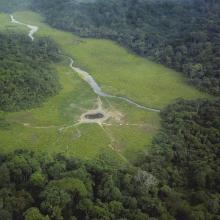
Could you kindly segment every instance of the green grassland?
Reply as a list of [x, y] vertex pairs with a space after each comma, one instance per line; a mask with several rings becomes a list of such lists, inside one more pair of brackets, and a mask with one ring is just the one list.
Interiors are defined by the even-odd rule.
[[[108, 121], [111, 126], [100, 126], [97, 124], [84, 124], [61, 131], [57, 128], [73, 125], [85, 111], [92, 108], [97, 101], [97, 97], [88, 85], [73, 72], [68, 66], [68, 60], [64, 59], [61, 63], [55, 65], [62, 87], [62, 89], [60, 93], [46, 101], [43, 105], [31, 110], [12, 113], [7, 113], [5, 117], [10, 124], [8, 128], [0, 129], [0, 149], [3, 151], [9, 151], [17, 148], [34, 149], [51, 152], [64, 152], [85, 159], [91, 159], [96, 157], [100, 154], [104, 153], [122, 160], [133, 160], [138, 153], [145, 151], [149, 148], [152, 139], [160, 127], [160, 118], [158, 113], [142, 110], [123, 101], [113, 99], [101, 98], [106, 109], [120, 112], [122, 116], [120, 124], [113, 119]], [[35, 34], [38, 36], [48, 36], [56, 41], [62, 50], [63, 53], [72, 57], [77, 65], [91, 73], [92, 75], [101, 86], [104, 91], [114, 95], [124, 96], [148, 107], [162, 109], [179, 97], [190, 99], [206, 97], [209, 96], [188, 85], [185, 78], [181, 74], [145, 59], [130, 53], [112, 41], [92, 39], [83, 39], [69, 33], [52, 28], [44, 23], [43, 18], [38, 14], [31, 12], [18, 12], [13, 14], [17, 20], [26, 23], [39, 26], [39, 31]], [[10, 23], [9, 15], [5, 14], [0, 14], [0, 30], [6, 30], [27, 31], [26, 27], [15, 25]]]

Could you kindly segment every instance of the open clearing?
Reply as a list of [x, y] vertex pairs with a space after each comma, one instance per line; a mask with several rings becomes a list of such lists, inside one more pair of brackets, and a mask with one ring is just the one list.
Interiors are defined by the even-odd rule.
[[[0, 149], [5, 152], [20, 148], [46, 151], [51, 153], [62, 152], [84, 159], [91, 159], [96, 157], [101, 154], [106, 153], [111, 157], [117, 158], [120, 160], [133, 160], [138, 153], [148, 150], [153, 137], [158, 131], [160, 127], [160, 119], [158, 113], [144, 110], [118, 99], [101, 97], [102, 108], [106, 111], [102, 114], [108, 114], [108, 118], [100, 123], [79, 123], [84, 115], [97, 110], [97, 96], [87, 84], [69, 66], [69, 59], [64, 59], [61, 63], [54, 65], [59, 76], [62, 89], [58, 95], [51, 98], [41, 106], [34, 109], [12, 113], [7, 113], [5, 116], [10, 125], [7, 129], [0, 129]], [[209, 96], [188, 85], [182, 75], [170, 69], [130, 53], [112, 41], [92, 39], [82, 39], [70, 33], [58, 30], [50, 27], [44, 23], [42, 17], [35, 13], [31, 12], [20, 12], [13, 14], [17, 20], [32, 25], [37, 25], [39, 29], [35, 36], [48, 36], [53, 39], [58, 43], [64, 54], [73, 58], [76, 64], [90, 73], [106, 93], [126, 97], [148, 107], [162, 109], [167, 105], [171, 103], [177, 98], [194, 99]], [[10, 22], [10, 16], [6, 14], [0, 14], [0, 30], [29, 31], [23, 26], [19, 26]]]

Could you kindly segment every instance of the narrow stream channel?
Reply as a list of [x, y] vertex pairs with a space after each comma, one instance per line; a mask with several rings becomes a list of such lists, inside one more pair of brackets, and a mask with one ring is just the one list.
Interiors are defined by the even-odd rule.
[[[87, 72], [78, 67], [73, 66], [74, 62], [72, 58], [71, 57], [67, 57], [70, 59], [70, 65], [69, 63], [70, 68], [77, 72], [80, 77], [89, 84], [93, 91], [99, 96], [103, 97], [119, 99], [135, 106], [138, 108], [143, 109], [150, 111], [156, 112], [160, 112], [160, 110], [158, 109], [150, 108], [139, 104], [134, 101], [124, 97], [112, 95], [107, 93], [103, 92], [101, 88], [90, 74]], [[28, 35], [31, 39], [33, 41], [34, 39], [33, 34], [37, 32], [39, 28], [36, 26], [30, 25], [20, 22], [15, 19], [13, 15], [10, 15], [11, 21], [13, 23], [20, 24], [18, 25], [23, 25], [29, 28], [30, 30]]]
[[11, 21], [11, 22], [16, 24], [23, 25], [29, 28], [30, 30], [28, 34], [28, 35], [31, 39], [33, 42], [34, 39], [33, 34], [37, 32], [39, 28], [36, 26], [29, 25], [18, 21], [15, 19], [13, 15], [10, 15]]

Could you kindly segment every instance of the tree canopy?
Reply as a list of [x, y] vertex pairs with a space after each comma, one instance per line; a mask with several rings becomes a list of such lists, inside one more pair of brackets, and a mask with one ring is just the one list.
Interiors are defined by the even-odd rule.
[[[135, 164], [130, 164], [125, 167], [119, 167], [105, 155], [93, 161], [84, 161], [62, 154], [52, 155], [44, 153], [20, 150], [6, 154], [0, 153], [0, 219], [9, 220], [75, 220], [79, 219], [108, 220], [220, 220], [220, 100], [216, 98], [212, 100], [200, 100], [188, 101], [180, 99], [161, 112], [161, 129], [154, 139], [151, 147], [151, 151], [139, 157]], [[119, 0], [74, 1], [64, 0], [39, 0], [34, 2], [34, 10], [39, 10], [46, 16], [48, 23], [56, 27], [77, 33], [83, 36], [102, 37], [113, 39], [137, 53], [167, 65], [184, 73], [189, 77], [189, 81], [198, 87], [219, 96], [220, 43], [219, 38], [220, 26], [220, 4], [218, 0], [169, 0], [165, 1], [159, 0]], [[37, 38], [33, 43], [26, 35], [15, 33], [0, 33], [0, 111], [0, 129], [5, 129], [9, 126], [5, 118], [5, 111], [13, 111], [38, 105], [48, 97], [54, 95], [59, 90], [59, 85], [55, 71], [50, 64], [58, 60], [58, 50], [54, 42], [47, 38]]]
[[[112, 167], [111, 162], [102, 157], [92, 162], [84, 162], [74, 158], [60, 154], [52, 156], [48, 154], [19, 150], [6, 155], [0, 154], [0, 196], [1, 200], [0, 219], [46, 220], [50, 219], [59, 220], [63, 219], [68, 220], [78, 219], [105, 220], [125, 219], [132, 220], [147, 220], [152, 219], [169, 220], [175, 219], [180, 220], [218, 220], [220, 216], [220, 180], [219, 176], [220, 170], [220, 114], [220, 101], [189, 101], [179, 100], [176, 104], [169, 106], [162, 114], [162, 129], [155, 139], [150, 153], [138, 159], [136, 166], [118, 167]], [[103, 167], [103, 158], [106, 163]]]
[[54, 70], [49, 63], [58, 61], [58, 50], [54, 42], [47, 38], [42, 38], [36, 39], [33, 43], [26, 35], [10, 32], [12, 33], [5, 33], [1, 32], [0, 37], [0, 110], [8, 111], [15, 111], [21, 109], [29, 108], [38, 105], [47, 98], [57, 93], [60, 87], [57, 76]]
[[203, 0], [159, 0], [155, 1], [131, 0], [98, 0], [90, 2], [86, 1], [81, 1], [57, 0], [53, 1], [47, 0], [34, 1], [34, 9], [39, 11], [44, 14], [48, 23], [52, 26], [77, 33], [81, 36], [88, 37], [106, 38], [114, 40], [127, 47], [136, 53], [150, 58], [157, 62], [164, 64], [179, 71], [184, 73], [188, 78], [190, 83], [205, 91], [216, 95], [220, 95], [220, 32], [220, 2], [216, 0], [207, 1]]
[[31, 7], [32, 1], [33, 0], [0, 0], [0, 11], [7, 12], [7, 13], [10, 12], [21, 10], [25, 10]]

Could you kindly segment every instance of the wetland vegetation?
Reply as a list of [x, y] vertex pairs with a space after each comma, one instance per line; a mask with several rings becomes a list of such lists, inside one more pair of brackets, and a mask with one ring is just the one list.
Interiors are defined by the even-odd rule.
[[9, 220], [117, 220], [220, 220], [220, 147], [219, 54], [219, 13], [220, 5], [217, 0], [208, 1], [200, 0], [158, 0], [154, 1], [130, 0], [75, 0], [71, 1], [29, 0], [0, 0], [0, 78], [0, 219]]

